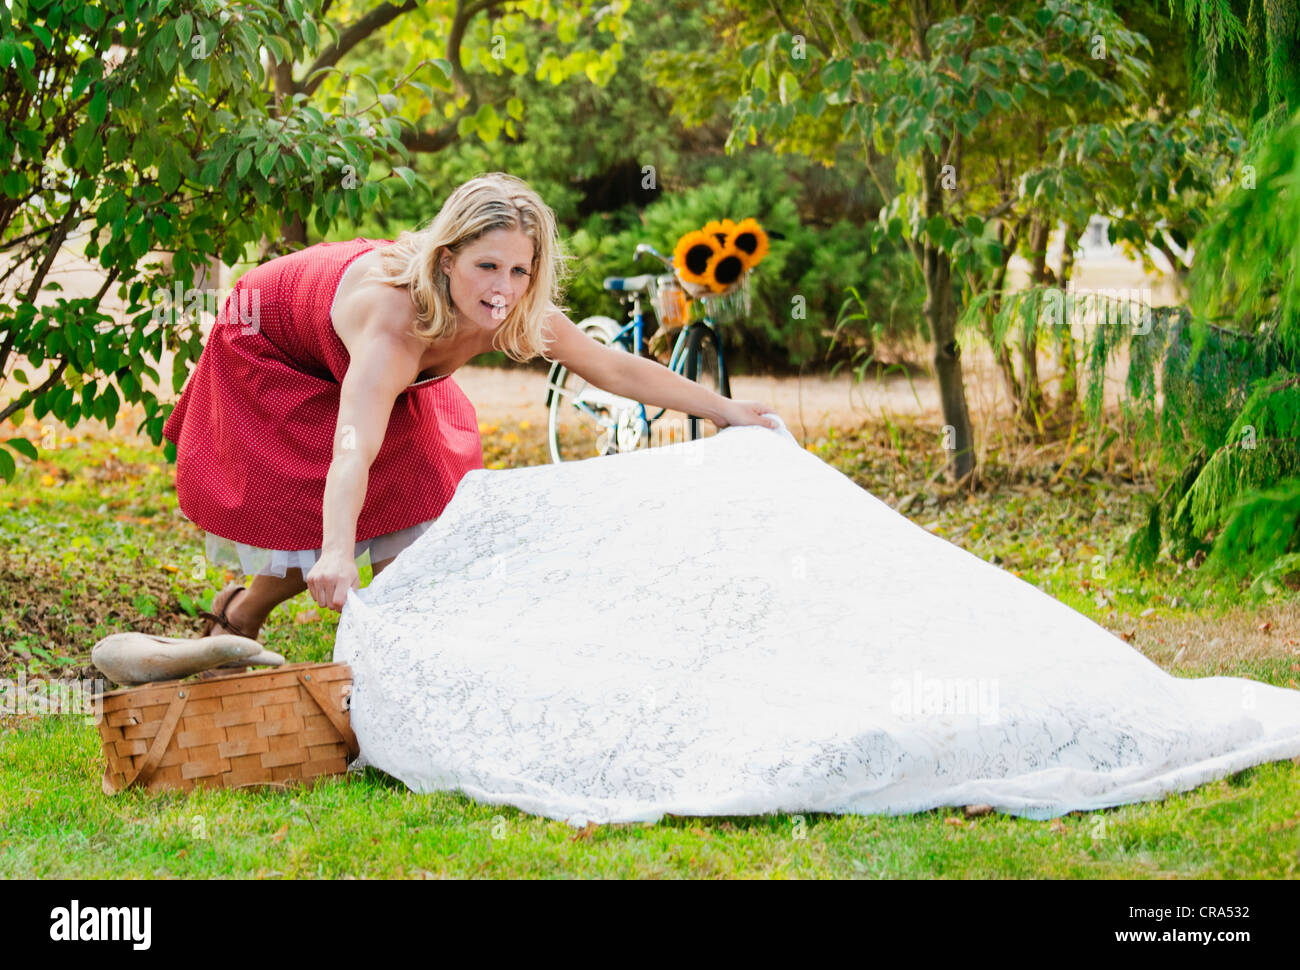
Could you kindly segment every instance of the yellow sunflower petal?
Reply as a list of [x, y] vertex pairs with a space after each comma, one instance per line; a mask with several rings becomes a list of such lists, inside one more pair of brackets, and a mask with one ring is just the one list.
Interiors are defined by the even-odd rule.
[[680, 278], [687, 281], [704, 284], [707, 282], [704, 275], [709, 262], [721, 249], [714, 237], [701, 231], [691, 231], [682, 236], [674, 249], [673, 264]]
[[769, 250], [768, 237], [755, 218], [747, 218], [737, 224], [727, 242], [743, 253], [747, 269], [757, 265], [767, 254]]
[[709, 263], [705, 273], [705, 283], [716, 293], [722, 293], [736, 285], [747, 270], [742, 252], [730, 246], [719, 251]]
[[730, 236], [736, 228], [736, 224], [731, 219], [724, 219], [720, 220], [713, 220], [707, 223], [700, 231], [715, 237], [718, 241], [720, 246], [725, 246]]

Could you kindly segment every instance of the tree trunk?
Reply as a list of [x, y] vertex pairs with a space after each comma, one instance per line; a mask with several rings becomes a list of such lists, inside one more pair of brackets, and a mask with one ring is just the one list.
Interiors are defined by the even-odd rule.
[[[973, 432], [965, 396], [959, 347], [956, 341], [957, 308], [954, 298], [951, 258], [927, 238], [922, 246], [922, 267], [926, 290], [924, 311], [931, 337], [934, 367], [939, 386], [943, 418], [945, 424], [943, 442], [948, 451], [948, 474], [953, 481], [963, 480], [975, 467]], [[925, 184], [924, 206], [927, 219], [944, 213], [939, 179], [939, 157], [926, 152], [923, 161]]]
[[1013, 359], [1005, 341], [999, 342], [995, 337], [993, 322], [1002, 308], [1002, 302], [1009, 262], [1017, 247], [1020, 232], [1018, 225], [1008, 233], [1006, 223], [1000, 223], [998, 231], [998, 240], [1002, 250], [1001, 265], [994, 271], [992, 282], [992, 297], [981, 312], [979, 320], [981, 330], [989, 345], [1013, 410], [1018, 409], [1021, 398], [1021, 387], [1015, 371]]
[[[1063, 368], [1058, 400], [1056, 406], [1058, 410], [1063, 409], [1072, 414], [1078, 403], [1078, 383], [1077, 367], [1071, 322], [1068, 313], [1062, 323], [1059, 364]], [[1080, 234], [1081, 230], [1077, 225], [1066, 223], [1064, 231], [1061, 271], [1057, 283], [1063, 295], [1068, 292], [1074, 266], [1074, 249], [1072, 243]]]
[[981, 314], [980, 323], [981, 329], [991, 348], [1003, 383], [1013, 409], [1018, 410], [1022, 399], [1022, 390], [1014, 368], [1014, 363], [1010, 351], [1005, 343], [997, 344], [992, 324], [992, 319], [1000, 309], [1000, 301], [987, 304], [987, 311]]
[[[1041, 421], [1044, 410], [1044, 399], [1038, 372], [1037, 348], [1038, 344], [1038, 321], [1036, 313], [1033, 319], [1026, 320], [1023, 327], [1020, 346], [1024, 378], [1022, 393], [1017, 410], [1017, 417], [1023, 426], [1035, 434], [1041, 430]], [[1046, 251], [1050, 225], [1045, 219], [1035, 218], [1030, 227], [1028, 239], [1032, 261], [1030, 279], [1031, 285], [1043, 287], [1050, 282], [1046, 262]]]
[[932, 341], [933, 361], [939, 386], [945, 430], [944, 443], [949, 450], [948, 475], [954, 481], [961, 480], [971, 472], [975, 466], [973, 433], [965, 396], [959, 347], [955, 338], [957, 311], [953, 298], [950, 260], [945, 253], [927, 243], [924, 248], [924, 272], [926, 291], [924, 310]]

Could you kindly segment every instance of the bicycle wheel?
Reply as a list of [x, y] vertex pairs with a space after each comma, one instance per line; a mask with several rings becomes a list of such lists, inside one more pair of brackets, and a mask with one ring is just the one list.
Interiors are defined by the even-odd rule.
[[[557, 463], [616, 453], [642, 446], [643, 433], [639, 403], [602, 390], [558, 363], [554, 363], [548, 378], [548, 436], [552, 462]], [[584, 332], [601, 343], [626, 351], [627, 347], [620, 341], [611, 341], [609, 333], [602, 329], [584, 328]]]
[[[718, 335], [712, 328], [702, 323], [697, 323], [692, 326], [686, 349], [683, 374], [687, 379], [695, 381], [724, 397], [731, 397], [729, 382], [721, 352]], [[706, 419], [688, 415], [688, 438], [693, 441], [716, 433], [716, 427]]]

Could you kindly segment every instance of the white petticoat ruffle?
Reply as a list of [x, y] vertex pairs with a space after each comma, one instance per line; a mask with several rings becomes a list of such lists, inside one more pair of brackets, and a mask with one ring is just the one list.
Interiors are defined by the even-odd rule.
[[[320, 556], [321, 549], [293, 550], [278, 550], [266, 549], [233, 540], [207, 532], [205, 540], [205, 555], [210, 562], [242, 571], [246, 575], [268, 575], [284, 579], [288, 569], [299, 568], [305, 578]], [[430, 519], [407, 528], [357, 542], [354, 553], [359, 566], [381, 562], [395, 556], [421, 536], [433, 525], [436, 519]]]

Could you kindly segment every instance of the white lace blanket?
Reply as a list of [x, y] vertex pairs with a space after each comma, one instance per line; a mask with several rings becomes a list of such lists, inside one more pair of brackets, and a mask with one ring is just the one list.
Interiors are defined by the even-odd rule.
[[923, 530], [799, 446], [787, 432], [741, 426], [701, 441], [560, 465], [468, 473], [441, 518], [366, 590], [348, 594], [334, 656], [354, 668], [352, 719], [364, 760], [420, 791], [455, 789], [486, 803], [506, 804], [573, 824], [656, 820], [663, 815], [725, 815], [775, 812], [902, 813], [977, 802], [1034, 819], [1159, 797], [1261, 762], [1300, 755], [1300, 693], [1236, 678], [1174, 679], [1115, 636], [1031, 585]]

